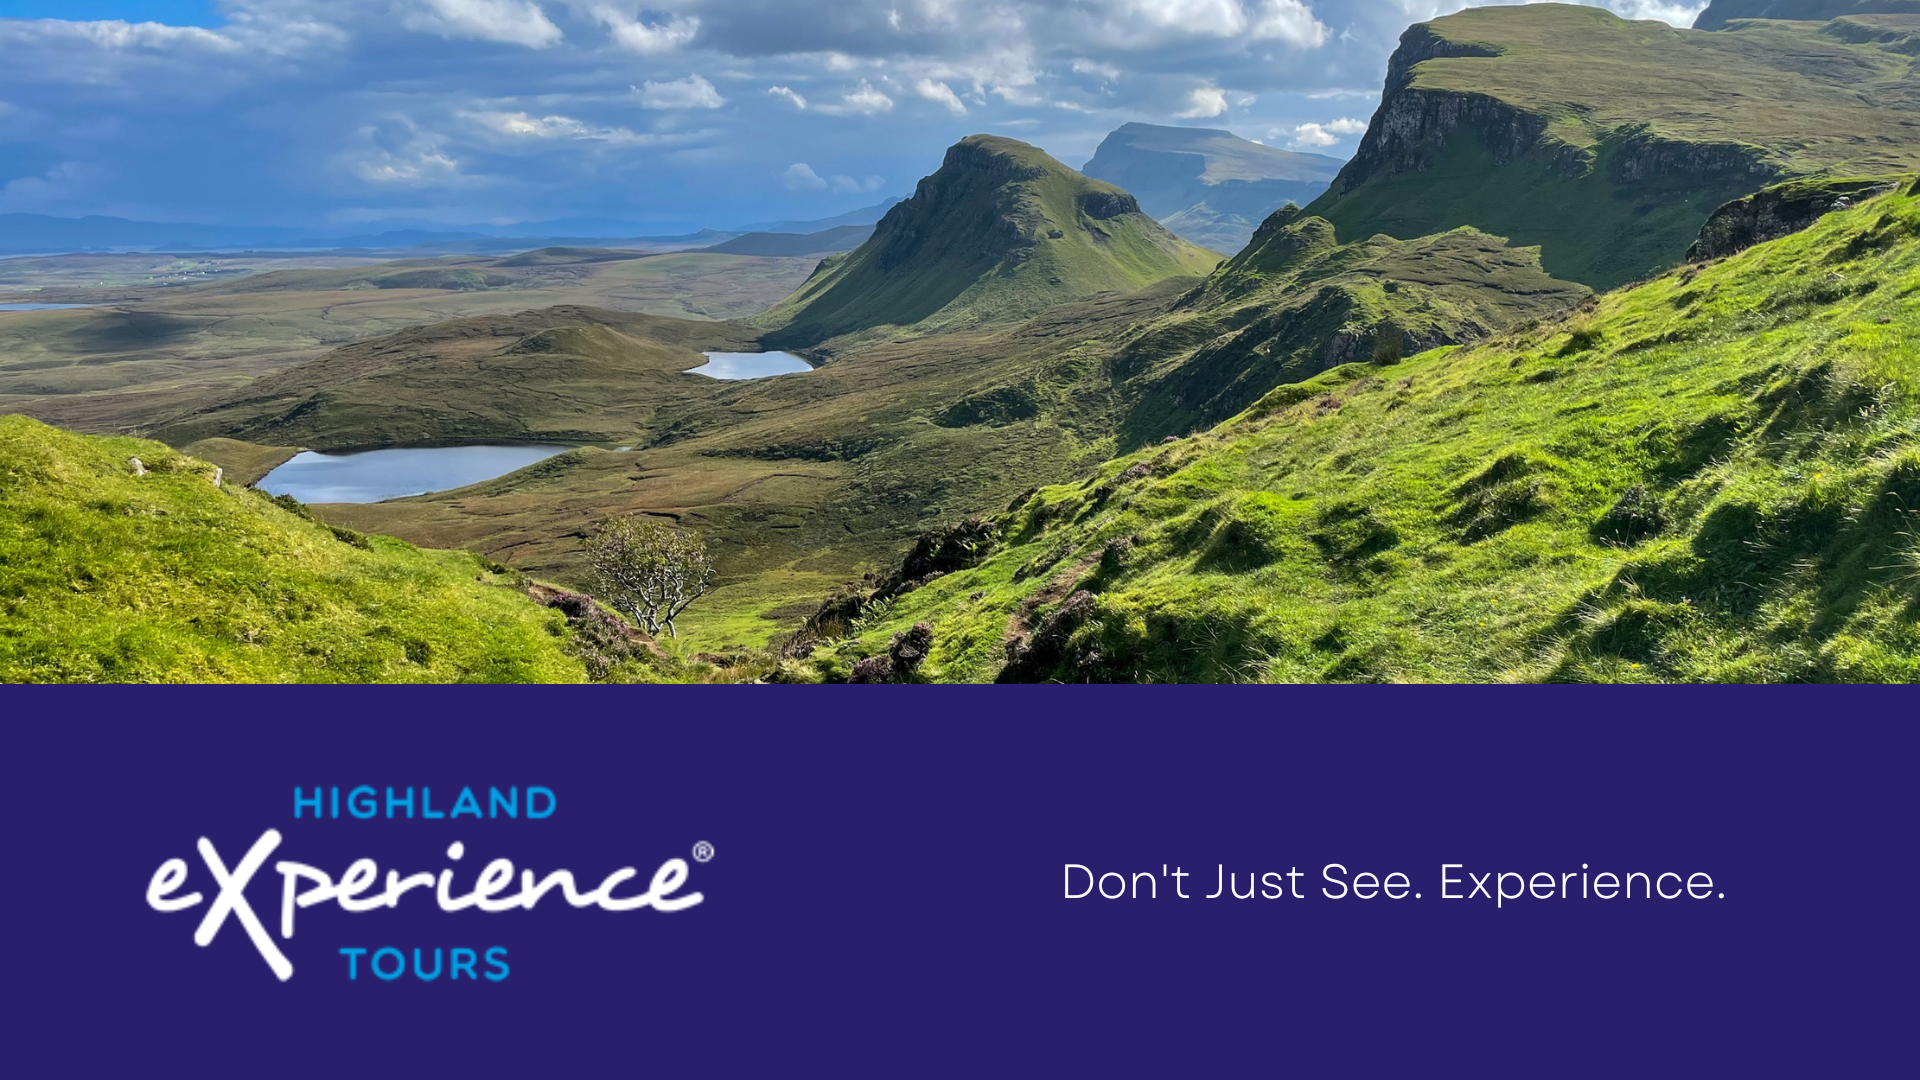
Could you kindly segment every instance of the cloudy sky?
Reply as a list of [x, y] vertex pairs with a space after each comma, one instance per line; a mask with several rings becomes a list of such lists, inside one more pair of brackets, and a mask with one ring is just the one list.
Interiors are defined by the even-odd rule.
[[[1467, 5], [1446, 0], [0, 0], [0, 213], [103, 214], [151, 220], [314, 227], [406, 222], [503, 224], [572, 218], [618, 219], [668, 229], [831, 215], [908, 191], [956, 138], [981, 130], [1025, 139], [1078, 166], [1107, 132], [1126, 120], [1219, 127], [1274, 145], [1348, 157], [1376, 103], [1387, 56], [1405, 25]], [[1607, 0], [1621, 14], [1687, 25], [1701, 7], [1663, 0]]]

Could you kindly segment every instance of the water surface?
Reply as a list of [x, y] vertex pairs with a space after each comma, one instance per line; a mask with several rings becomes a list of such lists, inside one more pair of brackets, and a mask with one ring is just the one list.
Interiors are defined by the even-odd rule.
[[762, 378], [776, 375], [812, 371], [812, 366], [797, 356], [782, 350], [756, 353], [728, 352], [706, 352], [709, 363], [689, 370], [691, 373], [722, 380], [737, 380]]
[[304, 503], [364, 503], [457, 488], [494, 478], [574, 448], [550, 444], [385, 449], [346, 454], [302, 452], [272, 471], [255, 486], [273, 495], [287, 494]]
[[7, 303], [0, 305], [0, 311], [20, 311], [83, 308], [97, 306], [92, 304], [34, 303]]

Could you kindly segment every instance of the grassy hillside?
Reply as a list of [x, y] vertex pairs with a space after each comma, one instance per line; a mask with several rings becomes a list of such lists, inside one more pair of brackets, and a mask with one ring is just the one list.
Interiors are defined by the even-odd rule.
[[[1541, 250], [1548, 273], [1602, 289], [1676, 263], [1715, 207], [1786, 175], [1891, 173], [1920, 167], [1920, 84], [1911, 79], [1908, 46], [1835, 26], [1758, 21], [1715, 32], [1679, 30], [1657, 22], [1628, 22], [1596, 7], [1538, 4], [1471, 9], [1408, 29], [1389, 67], [1385, 96], [1358, 150], [1329, 191], [1307, 209], [1333, 222], [1343, 240], [1380, 232], [1407, 239], [1467, 224]], [[1920, 24], [1911, 16], [1875, 16], [1880, 19]]]
[[[212, 486], [212, 466], [147, 440], [80, 436], [21, 417], [0, 417], [0, 681], [582, 681], [585, 671], [567, 650], [568, 630], [560, 613], [534, 605], [514, 584], [469, 553], [421, 550], [396, 540], [336, 532], [251, 492]], [[128, 460], [136, 456], [149, 472], [136, 476]]]
[[1219, 259], [1177, 237], [1143, 214], [1128, 193], [1074, 172], [1036, 148], [1011, 139], [976, 134], [950, 148], [940, 169], [920, 182], [913, 197], [888, 211], [871, 238], [851, 253], [826, 260], [793, 295], [753, 322], [770, 329], [765, 341], [773, 347], [797, 347], [884, 327], [911, 327], [921, 332], [963, 329], [1027, 318], [1053, 305], [1109, 291], [1133, 291], [1170, 277], [1206, 273]]
[[1811, 21], [1823, 22], [1844, 16], [1878, 14], [1920, 14], [1920, 0], [1713, 0], [1693, 23], [1694, 30], [1724, 30], [1732, 20], [1753, 19]]
[[1433, 350], [1397, 364], [1351, 364], [1273, 391], [1243, 415], [1209, 432], [1109, 462], [1081, 483], [1042, 489], [994, 519], [1001, 546], [977, 566], [950, 560], [947, 573], [867, 610], [852, 636], [815, 651], [811, 670], [837, 678], [919, 620], [931, 623], [934, 644], [922, 674], [948, 680], [1913, 680], [1920, 677], [1920, 262], [1920, 199], [1901, 191], [1828, 216], [1805, 231], [1599, 298], [1591, 308], [1470, 347]]
[[1570, 308], [1590, 295], [1586, 287], [1548, 277], [1540, 268], [1537, 248], [1512, 249], [1501, 239], [1467, 228], [1404, 242], [1381, 234], [1359, 243], [1340, 245], [1329, 222], [1288, 208], [1271, 215], [1249, 245], [1180, 301], [1172, 312], [1136, 332], [1109, 364], [1113, 373], [1127, 381], [1132, 405], [1120, 431], [1121, 445], [1129, 446], [1211, 425], [1241, 410], [1279, 383], [1294, 382], [1340, 364], [1474, 340], [1496, 330]]

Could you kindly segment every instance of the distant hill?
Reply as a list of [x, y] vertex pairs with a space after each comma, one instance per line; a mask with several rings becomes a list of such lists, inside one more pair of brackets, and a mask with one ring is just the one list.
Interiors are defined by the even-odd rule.
[[703, 322], [564, 305], [515, 314], [457, 318], [357, 342], [257, 379], [156, 427], [154, 435], [179, 446], [218, 435], [260, 444], [338, 451], [400, 445], [451, 445], [487, 442], [607, 442], [634, 438], [664, 405], [710, 394], [719, 383], [680, 374], [703, 363], [702, 350], [751, 350], [754, 336], [737, 323]]
[[890, 197], [878, 203], [831, 217], [816, 219], [757, 222], [736, 227], [733, 231], [740, 234], [760, 232], [808, 234], [851, 225], [874, 225], [895, 205], [904, 200], [898, 197]]
[[1749, 22], [1715, 32], [1677, 29], [1655, 21], [1627, 21], [1594, 6], [1534, 5], [1473, 8], [1408, 29], [1390, 63], [1382, 103], [1359, 147], [1330, 190], [1306, 209], [1333, 222], [1343, 240], [1380, 232], [1407, 239], [1467, 224], [1541, 250], [1546, 271], [1599, 288], [1613, 287], [1678, 261], [1716, 207], [1782, 178], [1823, 172], [1854, 176], [1920, 168], [1920, 83], [1910, 77], [1914, 16], [1864, 16], [1829, 23]]
[[1467, 227], [1407, 241], [1379, 235], [1342, 245], [1330, 223], [1287, 206], [1269, 217], [1249, 244], [1159, 319], [1142, 325], [1110, 363], [1107, 370], [1130, 385], [1136, 403], [1121, 428], [1121, 445], [1137, 445], [1223, 421], [1281, 383], [1300, 381], [1340, 364], [1409, 355], [1435, 347], [1472, 341], [1518, 323], [1556, 315], [1592, 296], [1585, 286], [1552, 278], [1541, 270], [1538, 249], [1510, 247], [1504, 240]]
[[751, 232], [699, 250], [713, 253], [764, 256], [794, 256], [843, 252], [857, 247], [874, 233], [874, 225], [844, 225], [815, 232], [802, 234], [781, 232]]
[[1842, 16], [1886, 14], [1920, 14], [1920, 0], [1713, 0], [1692, 24], [1695, 30], [1722, 30], [1734, 19], [1763, 19], [1825, 22]]
[[1127, 123], [1107, 136], [1083, 169], [1085, 175], [1114, 184], [1135, 195], [1143, 210], [1188, 240], [1227, 254], [1241, 250], [1263, 218], [1289, 201], [1303, 206], [1321, 194], [1342, 166], [1341, 160], [1323, 155], [1294, 152], [1246, 140], [1224, 130]]
[[754, 321], [771, 329], [767, 343], [792, 347], [885, 326], [941, 330], [1027, 317], [1055, 304], [1108, 291], [1131, 291], [1170, 277], [1204, 274], [1219, 260], [1169, 232], [1140, 210], [1133, 196], [1109, 184], [1083, 176], [1030, 145], [998, 136], [974, 135], [950, 148], [939, 170], [920, 181], [913, 197], [889, 210], [870, 239], [853, 252], [828, 259], [794, 295]]

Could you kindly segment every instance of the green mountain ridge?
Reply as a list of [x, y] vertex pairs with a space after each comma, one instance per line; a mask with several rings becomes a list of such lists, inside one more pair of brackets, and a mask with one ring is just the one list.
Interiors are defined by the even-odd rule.
[[818, 645], [787, 677], [840, 679], [918, 621], [932, 628], [932, 648], [919, 676], [937, 681], [1284, 680], [1911, 681], [1920, 677], [1920, 314], [1920, 198], [1907, 187], [1825, 215], [1803, 231], [1599, 297], [1583, 310], [1465, 347], [1436, 349], [1398, 363], [1352, 363], [1274, 390], [1239, 417], [1207, 432], [1115, 459], [1077, 483], [1044, 488], [968, 531], [968, 548], [931, 546], [867, 604], [839, 600], [843, 638]]
[[849, 254], [824, 260], [812, 278], [786, 300], [751, 322], [766, 329], [765, 344], [777, 348], [813, 347], [833, 337], [904, 328], [919, 333], [956, 330], [1028, 318], [1053, 305], [1111, 291], [1130, 292], [1170, 277], [1206, 273], [1219, 259], [1177, 237], [1141, 211], [1133, 196], [1111, 185], [1082, 176], [1030, 145], [997, 136], [975, 135], [949, 148], [940, 169], [920, 181], [913, 197], [891, 208], [868, 241]]
[[1898, 42], [1860, 41], [1843, 26], [1761, 20], [1714, 32], [1676, 29], [1659, 22], [1629, 22], [1598, 8], [1534, 3], [1518, 7], [1474, 8], [1409, 28], [1390, 62], [1383, 99], [1355, 155], [1327, 193], [1306, 209], [1331, 221], [1345, 240], [1381, 233], [1411, 239], [1467, 224], [1542, 249], [1543, 268], [1555, 276], [1607, 289], [1677, 263], [1715, 208], [1779, 179], [1814, 174], [1866, 175], [1920, 168], [1920, 84], [1910, 77], [1912, 59]]
[[1353, 244], [1338, 244], [1332, 224], [1288, 206], [1268, 217], [1247, 247], [1181, 299], [1167, 315], [1142, 327], [1116, 355], [1109, 369], [1131, 383], [1135, 404], [1121, 428], [1121, 445], [1132, 446], [1169, 435], [1184, 435], [1235, 414], [1278, 384], [1300, 380], [1342, 364], [1471, 341], [1520, 322], [1552, 316], [1589, 298], [1590, 289], [1543, 273], [1537, 248], [1510, 248], [1504, 240], [1466, 227], [1405, 242], [1381, 234]]

